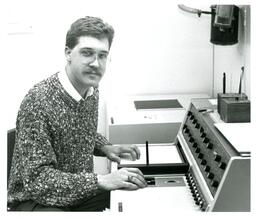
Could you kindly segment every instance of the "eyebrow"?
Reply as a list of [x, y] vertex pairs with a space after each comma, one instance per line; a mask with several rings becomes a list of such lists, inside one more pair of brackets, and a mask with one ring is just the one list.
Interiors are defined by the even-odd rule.
[[[80, 51], [87, 50], [91, 51], [95, 51], [96, 50], [89, 47], [84, 47], [80, 49]], [[103, 50], [99, 50], [99, 52], [108, 54], [109, 52], [110, 51]]]

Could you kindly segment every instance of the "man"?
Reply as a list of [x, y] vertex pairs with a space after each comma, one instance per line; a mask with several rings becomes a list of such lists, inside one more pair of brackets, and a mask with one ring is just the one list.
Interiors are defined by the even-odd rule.
[[135, 190], [146, 187], [146, 182], [140, 170], [135, 168], [121, 169], [106, 175], [98, 175], [93, 172], [93, 155], [105, 156], [112, 161], [119, 162], [122, 154], [129, 153], [134, 160], [140, 158], [140, 150], [135, 146], [112, 146], [104, 137], [97, 133], [98, 99], [98, 84], [104, 74], [109, 51], [114, 34], [113, 28], [98, 18], [92, 17], [86, 17], [78, 20], [72, 24], [66, 36], [66, 43], [65, 52], [67, 63], [64, 70], [53, 75], [33, 87], [25, 97], [20, 107], [18, 114], [16, 126], [16, 139], [8, 190], [8, 204], [17, 211], [101, 211], [109, 206], [109, 191], [119, 189]]

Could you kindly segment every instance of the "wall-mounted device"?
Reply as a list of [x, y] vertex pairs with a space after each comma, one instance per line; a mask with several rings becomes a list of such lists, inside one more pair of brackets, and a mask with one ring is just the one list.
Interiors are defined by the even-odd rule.
[[221, 45], [232, 45], [237, 43], [238, 41], [238, 29], [239, 13], [239, 9], [237, 6], [233, 5], [213, 5], [215, 6], [211, 6], [212, 15], [211, 20], [211, 37], [210, 41], [214, 44]]
[[221, 45], [232, 45], [237, 43], [238, 41], [238, 31], [239, 11], [239, 7], [238, 7], [234, 5], [212, 5], [211, 7], [211, 11], [204, 11], [197, 9], [191, 8], [184, 5], [178, 5], [178, 7], [184, 11], [191, 13], [197, 14], [200, 18], [201, 14], [211, 14], [211, 35], [210, 42], [214, 44]]

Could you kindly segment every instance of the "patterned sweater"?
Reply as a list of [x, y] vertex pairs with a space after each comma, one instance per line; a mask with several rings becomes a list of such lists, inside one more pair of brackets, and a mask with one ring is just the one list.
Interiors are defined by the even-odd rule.
[[98, 190], [97, 185], [97, 176], [93, 171], [93, 154], [103, 156], [100, 150], [102, 146], [109, 143], [104, 137], [97, 133], [98, 101], [98, 89], [95, 89], [93, 94], [85, 99], [82, 99], [78, 102], [70, 96], [62, 86], [57, 73], [36, 85], [31, 89], [25, 97], [20, 107], [17, 118], [16, 129], [16, 139], [9, 181], [8, 192], [8, 203], [12, 203], [19, 202], [31, 199], [43, 205], [56, 206], [72, 206], [95, 194]]

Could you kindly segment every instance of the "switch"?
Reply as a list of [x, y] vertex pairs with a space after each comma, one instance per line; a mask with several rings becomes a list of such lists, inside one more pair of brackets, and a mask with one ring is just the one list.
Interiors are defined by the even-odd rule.
[[192, 137], [190, 137], [189, 140], [190, 143], [193, 143], [194, 142], [194, 138]]
[[185, 128], [184, 132], [188, 134], [190, 132], [188, 128]]
[[207, 161], [204, 159], [202, 159], [201, 164], [202, 165], [206, 165]]
[[218, 165], [219, 167], [220, 168], [224, 170], [226, 167], [226, 163], [222, 162]]
[[195, 150], [196, 153], [199, 153], [200, 152], [200, 148], [197, 147]]
[[195, 141], [192, 146], [192, 147], [196, 148], [198, 145]]
[[200, 136], [201, 138], [205, 138], [206, 136], [206, 135], [203, 131]]
[[202, 126], [200, 129], [201, 134], [203, 131], [204, 133], [204, 128]]
[[210, 166], [208, 165], [206, 165], [204, 169], [205, 172], [209, 172], [210, 170]]
[[206, 146], [208, 149], [212, 149], [213, 148], [213, 144], [209, 142], [206, 144]]
[[215, 180], [214, 180], [211, 182], [211, 186], [217, 188], [219, 184], [219, 182]]
[[207, 174], [207, 178], [212, 179], [214, 178], [214, 174], [210, 172]]
[[209, 138], [204, 138], [203, 141], [203, 143], [208, 143], [209, 142]]
[[213, 159], [217, 162], [220, 162], [221, 158], [221, 156], [217, 154], [215, 154], [215, 158]]

